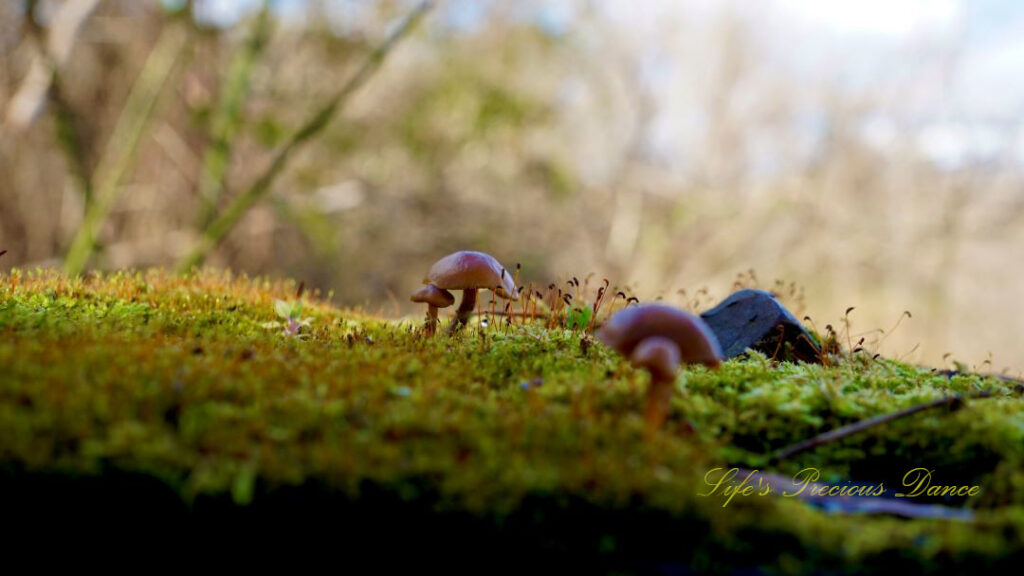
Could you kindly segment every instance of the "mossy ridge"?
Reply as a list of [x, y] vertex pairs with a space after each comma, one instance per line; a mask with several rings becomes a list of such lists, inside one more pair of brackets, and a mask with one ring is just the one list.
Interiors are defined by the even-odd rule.
[[[178, 277], [157, 271], [93, 276], [72, 280], [50, 272], [13, 271], [0, 277], [0, 465], [10, 479], [54, 474], [72, 479], [125, 473], [157, 478], [197, 511], [211, 498], [257, 509], [281, 491], [316, 485], [320, 495], [337, 494], [352, 502], [382, 489], [399, 502], [425, 502], [430, 510], [492, 519], [492, 525], [572, 525], [572, 509], [606, 520], [575, 525], [565, 544], [611, 555], [662, 554], [694, 566], [716, 568], [711, 551], [747, 552], [749, 558], [790, 570], [863, 567], [897, 558], [905, 564], [928, 568], [1000, 563], [1020, 555], [1024, 521], [1023, 427], [1019, 395], [1000, 380], [966, 375], [948, 379], [891, 361], [848, 360], [831, 367], [772, 364], [764, 357], [728, 362], [718, 371], [695, 368], [682, 373], [672, 421], [655, 441], [645, 441], [641, 416], [645, 377], [599, 345], [581, 351], [578, 333], [497, 322], [483, 334], [472, 328], [456, 338], [423, 338], [412, 323], [383, 321], [305, 296], [303, 314], [313, 322], [298, 338], [272, 328], [275, 299], [293, 299], [297, 285], [207, 271]], [[716, 498], [701, 498], [703, 472], [721, 464], [758, 465], [771, 451], [829, 428], [947, 394], [985, 389], [997, 395], [956, 411], [924, 414], [817, 449], [780, 466], [784, 474], [815, 465], [830, 479], [847, 477], [891, 483], [909, 467], [926, 465], [942, 482], [981, 484], [982, 495], [968, 504], [979, 509], [978, 525], [885, 518], [829, 516], [788, 499], [738, 497], [725, 510]], [[645, 543], [617, 530], [641, 517], [691, 539], [663, 535]], [[543, 384], [525, 391], [519, 383], [539, 378]], [[700, 432], [681, 436], [686, 419]]]

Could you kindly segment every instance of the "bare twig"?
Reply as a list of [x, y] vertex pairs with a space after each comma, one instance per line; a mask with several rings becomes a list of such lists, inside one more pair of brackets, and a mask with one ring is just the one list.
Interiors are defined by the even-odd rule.
[[95, 192], [94, 201], [87, 210], [82, 223], [69, 248], [64, 265], [65, 272], [70, 275], [81, 274], [93, 253], [99, 229], [119, 196], [119, 184], [130, 169], [136, 154], [140, 140], [151, 118], [156, 103], [164, 85], [174, 69], [187, 39], [186, 29], [180, 26], [169, 26], [163, 30], [133, 86], [99, 164], [94, 172], [92, 180]]
[[947, 406], [954, 410], [959, 409], [966, 398], [985, 398], [992, 395], [988, 390], [967, 395], [959, 394], [917, 405], [895, 412], [874, 417], [849, 425], [838, 428], [780, 450], [773, 456], [770, 462], [775, 463], [830, 442], [844, 438], [872, 427], [880, 425], [930, 409]]
[[390, 52], [415, 26], [434, 5], [428, 0], [419, 4], [378, 47], [371, 52], [356, 72], [329, 101], [295, 132], [276, 154], [272, 162], [249, 189], [235, 199], [204, 231], [200, 240], [178, 265], [178, 270], [182, 271], [201, 265], [207, 256], [226, 236], [245, 213], [269, 192], [274, 182], [286, 166], [291, 154], [307, 141], [322, 131], [342, 106], [380, 67]]

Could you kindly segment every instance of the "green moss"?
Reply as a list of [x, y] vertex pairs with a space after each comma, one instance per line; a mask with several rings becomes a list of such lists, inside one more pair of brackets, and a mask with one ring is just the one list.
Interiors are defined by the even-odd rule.
[[[0, 277], [0, 470], [7, 481], [56, 475], [76, 482], [127, 474], [157, 480], [194, 512], [210, 499], [252, 509], [289, 490], [315, 489], [313, 498], [367, 502], [386, 494], [408, 511], [425, 505], [431, 519], [449, 513], [519, 538], [601, 558], [666, 560], [709, 571], [763, 565], [782, 572], [845, 571], [897, 564], [928, 571], [963, 569], [966, 565], [999, 568], [1021, 555], [1024, 530], [1024, 422], [1020, 392], [1001, 380], [967, 375], [949, 379], [897, 362], [850, 358], [834, 366], [774, 365], [762, 356], [727, 363], [717, 372], [698, 367], [681, 372], [672, 418], [660, 436], [645, 438], [642, 416], [646, 377], [598, 344], [583, 348], [574, 332], [496, 322], [485, 333], [474, 327], [457, 337], [424, 338], [415, 322], [384, 321], [305, 297], [300, 315], [310, 323], [296, 335], [283, 331], [280, 300], [293, 300], [296, 285], [211, 272], [179, 277], [158, 272], [117, 274], [73, 280], [51, 273], [15, 270]], [[715, 466], [763, 467], [772, 451], [832, 428], [957, 392], [993, 392], [955, 411], [931, 410], [802, 454], [774, 469], [787, 476], [807, 467], [820, 468], [824, 480], [852, 479], [898, 487], [904, 472], [919, 465], [933, 471], [938, 483], [981, 485], [981, 494], [958, 503], [976, 509], [975, 523], [827, 514], [791, 498], [737, 497], [725, 508], [718, 497], [705, 497], [704, 475]]]

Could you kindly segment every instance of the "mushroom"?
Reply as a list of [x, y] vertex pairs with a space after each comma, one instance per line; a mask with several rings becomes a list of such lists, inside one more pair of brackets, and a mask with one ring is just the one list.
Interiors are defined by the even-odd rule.
[[648, 391], [646, 414], [647, 423], [652, 431], [659, 429], [668, 414], [676, 370], [680, 364], [702, 364], [710, 368], [716, 368], [720, 365], [723, 355], [716, 336], [699, 316], [666, 305], [650, 304], [623, 309], [612, 316], [595, 335], [601, 342], [628, 358], [633, 365], [647, 370], [651, 376], [651, 385]]
[[[431, 266], [424, 281], [425, 286], [417, 290], [411, 297], [414, 302], [428, 302], [428, 323], [436, 322], [437, 308], [450, 306], [454, 302], [454, 298], [448, 290], [463, 290], [463, 295], [450, 331], [454, 333], [466, 323], [476, 304], [477, 289], [490, 289], [502, 298], [517, 300], [518, 294], [512, 277], [496, 259], [485, 253], [473, 251], [460, 251], [444, 257]], [[433, 334], [433, 329], [428, 327], [428, 334]]]
[[451, 306], [454, 302], [454, 296], [446, 290], [438, 288], [433, 285], [427, 284], [415, 291], [411, 296], [411, 301], [418, 303], [428, 303], [426, 330], [427, 335], [433, 335], [437, 322], [437, 310], [440, 308], [446, 308]]

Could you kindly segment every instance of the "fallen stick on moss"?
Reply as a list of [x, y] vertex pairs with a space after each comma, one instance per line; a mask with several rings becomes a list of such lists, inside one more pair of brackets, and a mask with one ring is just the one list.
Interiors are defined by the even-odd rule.
[[947, 406], [952, 410], [957, 410], [962, 407], [964, 399], [985, 398], [992, 396], [988, 390], [966, 395], [958, 394], [914, 406], [895, 412], [874, 417], [849, 425], [838, 428], [780, 450], [769, 460], [772, 465], [795, 455], [833, 441], [838, 440], [876, 426], [880, 425], [930, 409]]

